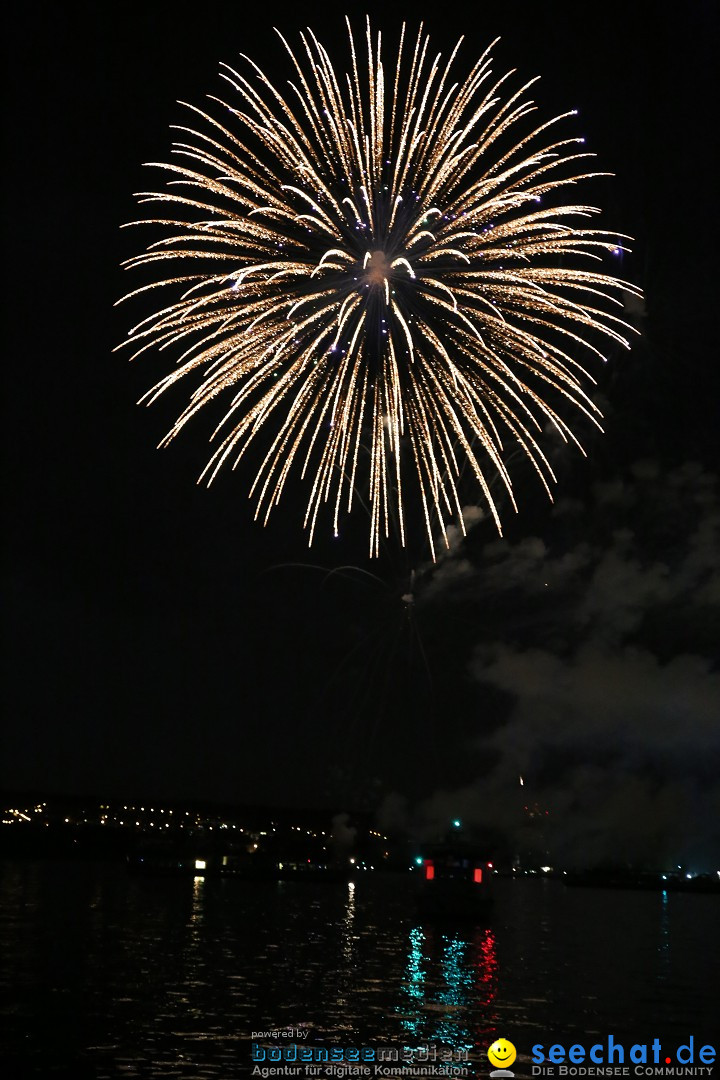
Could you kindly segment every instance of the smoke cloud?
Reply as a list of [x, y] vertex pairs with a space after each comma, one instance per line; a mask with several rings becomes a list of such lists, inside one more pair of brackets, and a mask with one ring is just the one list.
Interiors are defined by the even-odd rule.
[[[479, 548], [457, 542], [427, 581], [420, 603], [435, 614], [456, 606], [477, 613], [478, 630], [469, 661], [469, 675], [477, 690], [477, 722], [467, 750], [478, 761], [477, 778], [457, 790], [443, 789], [405, 813], [405, 825], [426, 836], [457, 815], [478, 829], [500, 829], [520, 858], [565, 866], [607, 863], [714, 870], [720, 865], [720, 675], [717, 668], [717, 644], [720, 639], [720, 578], [717, 561], [720, 516], [717, 477], [690, 463], [666, 475], [655, 462], [638, 462], [624, 479], [595, 486], [586, 503], [566, 500], [554, 508], [545, 535], [515, 542], [493, 541]], [[386, 806], [397, 823], [401, 810], [396, 800]], [[505, 707], [486, 708], [488, 692]]]

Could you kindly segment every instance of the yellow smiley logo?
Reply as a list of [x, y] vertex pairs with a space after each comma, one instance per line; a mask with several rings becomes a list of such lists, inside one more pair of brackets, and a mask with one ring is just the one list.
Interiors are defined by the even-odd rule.
[[500, 1068], [507, 1068], [513, 1064], [517, 1056], [515, 1047], [512, 1043], [502, 1038], [495, 1041], [488, 1049], [488, 1059], [493, 1066]]

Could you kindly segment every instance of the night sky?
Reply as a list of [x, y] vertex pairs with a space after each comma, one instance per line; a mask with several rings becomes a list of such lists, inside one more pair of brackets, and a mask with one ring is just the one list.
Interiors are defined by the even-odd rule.
[[[508, 824], [516, 814], [520, 774], [531, 802], [552, 809], [558, 850], [666, 854], [708, 861], [717, 849], [720, 690], [718, 678], [718, 407], [716, 265], [709, 229], [715, 179], [710, 170], [714, 5], [411, 5], [409, 21], [423, 20], [445, 54], [463, 32], [468, 65], [497, 34], [494, 71], [543, 76], [535, 95], [544, 116], [577, 107], [587, 143], [614, 177], [587, 189], [605, 208], [604, 224], [637, 238], [620, 271], [646, 290], [646, 308], [628, 313], [642, 332], [632, 353], [615, 354], [596, 376], [607, 434], [589, 437], [587, 459], [569, 447], [553, 459], [560, 480], [551, 507], [530, 475], [516, 477], [520, 511], [500, 543], [486, 515], [469, 506], [470, 535], [431, 566], [421, 538], [405, 553], [390, 543], [379, 560], [367, 559], [367, 522], [360, 511], [336, 540], [322, 534], [309, 552], [301, 525], [301, 493], [285, 500], [266, 529], [253, 522], [246, 472], [222, 474], [210, 491], [194, 483], [206, 459], [208, 425], [191, 426], [165, 452], [154, 449], [183, 403], [183, 392], [146, 410], [133, 404], [170, 366], [156, 355], [133, 363], [113, 351], [140, 313], [113, 303], [135, 282], [118, 267], [142, 246], [139, 232], [119, 228], [137, 215], [133, 194], [151, 183], [142, 162], [168, 159], [171, 123], [184, 122], [178, 99], [200, 104], [206, 93], [221, 93], [218, 65], [246, 51], [270, 74], [287, 75], [273, 23], [291, 37], [308, 23], [345, 63], [344, 9], [307, 4], [290, 11], [213, 1], [192, 9], [163, 4], [21, 11], [9, 36], [5, 270], [11, 291], [5, 317], [5, 731], [1, 786], [125, 797], [195, 798], [353, 809], [379, 806], [389, 824], [462, 812], [470, 820]], [[359, 19], [366, 9], [394, 42], [398, 21], [374, 5], [348, 12]]]

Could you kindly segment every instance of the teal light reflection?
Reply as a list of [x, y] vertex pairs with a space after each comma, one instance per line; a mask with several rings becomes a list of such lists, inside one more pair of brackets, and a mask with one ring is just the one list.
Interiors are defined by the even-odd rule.
[[437, 1038], [444, 1044], [449, 1045], [456, 1049], [471, 1049], [473, 1042], [470, 1031], [464, 1022], [466, 1018], [462, 1007], [472, 1003], [472, 992], [474, 985], [474, 972], [466, 960], [466, 954], [468, 943], [457, 938], [443, 935], [444, 946], [443, 951], [442, 974], [445, 985], [439, 994], [439, 1003], [443, 1005], [447, 1011], [439, 1020], [437, 1028]]
[[493, 1028], [495, 1019], [492, 1007], [497, 988], [497, 958], [495, 934], [489, 929], [475, 929], [466, 937], [455, 933], [435, 934], [432, 928], [413, 927], [409, 932], [408, 951], [404, 977], [401, 987], [403, 1000], [396, 1010], [401, 1026], [413, 1042], [408, 1049], [434, 1044], [472, 1052]]
[[671, 949], [670, 934], [670, 925], [668, 899], [668, 891], [663, 889], [661, 895], [660, 934], [658, 949], [660, 957], [660, 968], [663, 975], [667, 974], [670, 964], [670, 953]]
[[[410, 998], [422, 1001], [425, 994], [425, 975], [422, 965], [423, 957], [422, 948], [424, 940], [424, 934], [420, 928], [416, 927], [411, 930], [409, 935], [410, 943], [406, 973], [406, 992]], [[411, 1030], [413, 1025], [406, 1024]]]

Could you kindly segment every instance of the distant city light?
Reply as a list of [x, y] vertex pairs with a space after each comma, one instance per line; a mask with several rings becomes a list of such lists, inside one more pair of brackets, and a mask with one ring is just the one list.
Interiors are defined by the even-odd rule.
[[200, 859], [195, 859], [195, 870], [206, 870], [206, 860]]

